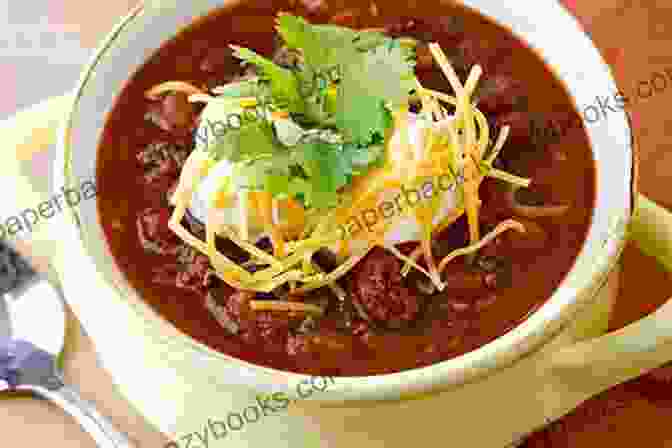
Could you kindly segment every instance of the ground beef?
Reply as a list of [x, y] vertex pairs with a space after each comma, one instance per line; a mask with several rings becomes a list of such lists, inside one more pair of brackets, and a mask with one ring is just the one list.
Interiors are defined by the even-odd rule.
[[213, 75], [212, 77], [208, 79], [206, 83], [208, 88], [212, 89], [216, 87], [220, 87], [230, 83], [235, 83], [247, 80], [257, 76], [257, 72], [254, 65], [245, 63], [237, 60], [237, 62], [235, 62], [238, 66], [236, 70], [228, 71], [224, 74]]
[[249, 300], [254, 299], [254, 293], [243, 290], [238, 290], [227, 288], [223, 289], [219, 288], [211, 293], [215, 294], [217, 302], [224, 307], [229, 317], [240, 326], [242, 322], [250, 319], [251, 310], [249, 308]]
[[510, 58], [512, 50], [513, 49], [501, 42], [496, 42], [485, 38], [472, 36], [464, 39], [456, 45], [456, 49], [461, 61], [470, 68], [477, 64], [481, 66], [486, 73], [494, 73], [500, 71], [499, 67]]
[[237, 334], [240, 329], [240, 318], [241, 314], [240, 307], [240, 297], [236, 298], [231, 297], [238, 292], [234, 288], [224, 282], [220, 281], [216, 286], [210, 288], [206, 295], [205, 302], [205, 306], [220, 324], [232, 334]]
[[285, 46], [281, 46], [276, 51], [273, 56], [273, 62], [280, 66], [291, 69], [297, 67], [301, 60], [300, 53]]
[[505, 125], [510, 125], [509, 140], [514, 143], [527, 143], [532, 139], [535, 128], [529, 114], [524, 112], [516, 111], [512, 111], [497, 115], [494, 120], [497, 128], [500, 128]]
[[286, 349], [287, 353], [291, 356], [300, 356], [311, 352], [312, 350], [311, 337], [306, 335], [299, 334], [289, 336], [287, 340]]
[[181, 269], [179, 264], [175, 263], [169, 263], [158, 266], [152, 269], [152, 275], [151, 280], [153, 284], [170, 286], [174, 287], [176, 282], [176, 278]]
[[420, 19], [407, 17], [402, 17], [385, 26], [386, 34], [394, 37], [409, 36], [424, 42], [431, 42], [440, 41], [448, 46], [452, 43], [456, 43], [464, 34], [464, 29], [460, 19], [453, 16], [443, 16], [431, 21], [425, 21]]
[[[454, 224], [440, 232], [432, 241], [432, 254], [436, 259], [440, 259], [444, 257], [454, 250], [469, 244], [468, 237], [468, 225], [466, 216], [461, 216]], [[485, 210], [486, 208], [482, 206], [481, 210]]]
[[323, 369], [335, 369], [338, 371], [343, 364], [343, 353], [353, 353], [353, 339], [351, 336], [333, 331], [321, 331], [320, 334], [306, 334], [291, 335], [287, 338], [286, 347], [285, 347], [287, 354], [293, 357], [298, 361], [309, 362], [308, 360], [315, 360], [319, 359], [320, 364]]
[[370, 317], [383, 325], [393, 328], [397, 328], [413, 320], [418, 316], [420, 309], [419, 296], [418, 292], [406, 286], [400, 273], [401, 263], [397, 257], [381, 248], [375, 247], [365, 259], [361, 261], [351, 278], [350, 285], [353, 301], [357, 301]]
[[205, 226], [190, 213], [187, 208], [182, 224], [194, 235], [201, 240], [205, 240], [206, 236], [205, 231]]
[[210, 265], [208, 257], [189, 246], [181, 243], [173, 252], [177, 257], [177, 263], [166, 264], [155, 269], [154, 271], [153, 282], [159, 284], [164, 284], [193, 291], [204, 295], [215, 283], [218, 285], [223, 283], [214, 275], [214, 271]]
[[141, 244], [146, 251], [161, 255], [176, 254], [181, 244], [181, 241], [168, 226], [171, 211], [167, 208], [148, 208], [139, 214], [136, 220], [137, 231], [139, 240]]
[[166, 95], [158, 101], [150, 103], [145, 118], [171, 135], [184, 137], [190, 134], [194, 129], [196, 121], [196, 110], [194, 104], [189, 102], [187, 94], [183, 92], [173, 92]]
[[517, 105], [522, 102], [524, 95], [524, 88], [522, 83], [507, 75], [496, 75], [484, 79], [477, 89], [476, 95], [478, 99], [478, 105], [481, 110], [486, 113], [490, 113], [503, 112], [511, 110]]
[[457, 295], [461, 297], [468, 297], [481, 295], [486, 285], [484, 272], [477, 269], [472, 269], [468, 268], [463, 264], [458, 261], [448, 267], [443, 277], [446, 285], [446, 293], [450, 295]]
[[261, 339], [264, 343], [273, 346], [273, 351], [284, 350], [287, 338], [289, 334], [291, 327], [295, 324], [296, 318], [291, 316], [286, 312], [280, 312], [259, 311], [252, 312], [253, 320], [248, 321], [247, 332], [248, 336], [247, 338], [249, 342], [253, 343]]
[[237, 333], [245, 342], [262, 347], [266, 350], [276, 352], [284, 352], [286, 348], [287, 338], [293, 328], [299, 324], [303, 317], [291, 316], [285, 312], [253, 311], [248, 304], [250, 300], [256, 299], [256, 292], [241, 290], [233, 291], [229, 286], [222, 288], [211, 289], [209, 294], [218, 306], [215, 317], [220, 321], [227, 321], [226, 328], [237, 327]]
[[329, 9], [328, 1], [324, 0], [300, 0], [299, 2], [305, 10], [307, 16], [312, 17], [318, 16], [326, 14]]
[[532, 136], [536, 144], [541, 145], [553, 145], [561, 141], [572, 133], [582, 129], [582, 122], [580, 117], [573, 113], [559, 112], [545, 114], [544, 116], [534, 117], [532, 125]]
[[484, 296], [479, 298], [474, 304], [475, 311], [480, 312], [485, 310], [495, 303], [499, 297], [494, 293], [489, 293]]
[[178, 257], [178, 261], [184, 268], [176, 277], [176, 286], [204, 293], [207, 287], [206, 282], [206, 276], [210, 268], [208, 257], [198, 252], [190, 246], [183, 253], [187, 255], [180, 254], [182, 258]]
[[[510, 252], [505, 251], [507, 248], [500, 235], [483, 248], [479, 253], [474, 262], [474, 267], [482, 272], [485, 286], [491, 289], [507, 288], [512, 286], [513, 280], [513, 264]], [[484, 250], [487, 248], [491, 248], [491, 250]]]
[[416, 61], [415, 70], [419, 72], [436, 69], [438, 67], [435, 63], [433, 56], [427, 44], [421, 44], [416, 47]]
[[166, 191], [176, 184], [175, 183], [179, 177], [179, 173], [187, 158], [189, 153], [188, 149], [184, 146], [162, 141], [151, 143], [136, 155], [136, 157], [144, 173], [144, 183], [155, 190]]
[[173, 160], [180, 169], [183, 166], [188, 156], [188, 150], [182, 146], [169, 142], [159, 141], [147, 145], [143, 150], [138, 153], [136, 157], [138, 161], [145, 170], [158, 166], [161, 162], [169, 159]]
[[328, 273], [332, 271], [337, 268], [338, 262], [336, 254], [332, 251], [326, 248], [321, 248], [316, 252], [312, 255], [312, 261], [318, 265], [322, 270]]
[[208, 292], [205, 299], [205, 306], [215, 319], [230, 335], [237, 335], [240, 329], [238, 323], [231, 318], [225, 306], [218, 304], [214, 294], [212, 292]]

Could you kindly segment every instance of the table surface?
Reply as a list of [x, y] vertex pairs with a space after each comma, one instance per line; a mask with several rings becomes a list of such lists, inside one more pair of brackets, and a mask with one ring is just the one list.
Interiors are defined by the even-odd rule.
[[[102, 2], [27, 0], [20, 2], [5, 0], [0, 6], [8, 11], [0, 16], [0, 46], [0, 76], [4, 82], [0, 86], [0, 119], [10, 115], [17, 109], [51, 95], [59, 94], [72, 86], [82, 64], [98, 41], [135, 2], [128, 0]], [[625, 92], [634, 92], [639, 82], [650, 80], [654, 74], [672, 70], [672, 58], [668, 43], [672, 38], [672, 28], [664, 25], [672, 20], [672, 3], [664, 0], [602, 0], [566, 1], [587, 29], [611, 66], [619, 87]], [[84, 397], [92, 402], [143, 447], [162, 447], [169, 441], [146, 422], [141, 416], [116, 390], [108, 373], [99, 367], [92, 344], [73, 315], [69, 312], [68, 342], [65, 353], [66, 379], [80, 389]], [[668, 120], [672, 132], [672, 118], [667, 119], [666, 107], [672, 97], [672, 82], [668, 87], [634, 105], [632, 115], [640, 166], [640, 191], [665, 207], [672, 207], [672, 190], [665, 188], [672, 166], [672, 143], [666, 139]], [[94, 442], [68, 417], [49, 403], [28, 398], [0, 401], [0, 419], [4, 446], [43, 446], [48, 443], [59, 448], [94, 447]], [[623, 256], [624, 269], [612, 327], [617, 328], [650, 313], [667, 299], [672, 288], [672, 276], [662, 271], [653, 261], [628, 245]], [[660, 435], [661, 445], [672, 438], [667, 414], [653, 412], [646, 415], [647, 430]], [[633, 406], [632, 415], [623, 417], [625, 424], [612, 426], [609, 441], [621, 440], [624, 447], [628, 437], [619, 438], [619, 433], [630, 434], [638, 424], [637, 408]], [[47, 83], [41, 82], [40, 74], [48, 67], [51, 80]], [[36, 167], [49, 163], [43, 156], [37, 156]], [[27, 39], [32, 33], [40, 34], [38, 38]], [[586, 106], [595, 100], [588, 98]], [[601, 443], [593, 437], [591, 443]]]

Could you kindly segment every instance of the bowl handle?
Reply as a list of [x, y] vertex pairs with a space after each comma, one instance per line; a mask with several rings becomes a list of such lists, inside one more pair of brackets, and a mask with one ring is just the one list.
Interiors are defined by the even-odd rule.
[[[551, 375], [564, 383], [567, 390], [590, 392], [586, 395], [592, 395], [639, 376], [672, 360], [672, 298], [653, 313], [621, 329], [596, 338], [583, 341], [551, 352], [546, 364]], [[633, 242], [646, 254], [654, 257], [668, 270], [672, 270], [672, 214], [641, 194], [637, 196], [635, 213], [631, 222], [630, 233]]]

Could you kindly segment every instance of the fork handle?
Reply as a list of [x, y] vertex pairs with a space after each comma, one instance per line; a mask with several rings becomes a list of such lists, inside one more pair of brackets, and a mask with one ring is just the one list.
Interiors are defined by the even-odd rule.
[[74, 418], [81, 426], [95, 441], [98, 447], [103, 448], [137, 448], [137, 444], [133, 443], [127, 435], [117, 430], [110, 420], [99, 413], [93, 404], [83, 399], [76, 390], [72, 387], [63, 383], [60, 379], [54, 378], [52, 382], [54, 387], [34, 386], [30, 389], [38, 395], [52, 402], [60, 407]]

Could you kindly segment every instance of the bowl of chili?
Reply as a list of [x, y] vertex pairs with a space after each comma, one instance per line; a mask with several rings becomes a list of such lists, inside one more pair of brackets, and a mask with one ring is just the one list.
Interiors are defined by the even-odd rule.
[[[187, 3], [147, 2], [126, 17], [106, 39], [81, 78], [76, 99], [61, 132], [62, 157], [57, 168], [66, 184], [95, 176], [99, 194], [75, 211], [81, 247], [108, 286], [128, 309], [128, 324], [142, 327], [147, 337], [167, 342], [173, 355], [165, 361], [188, 373], [198, 369], [228, 380], [236, 376], [260, 389], [296, 393], [295, 385], [310, 375], [338, 376], [334, 386], [310, 399], [326, 402], [402, 399], [459, 386], [502, 369], [547, 343], [592, 300], [623, 248], [635, 198], [632, 137], [626, 115], [613, 115], [589, 127], [576, 120], [578, 103], [596, 91], [618, 91], [607, 64], [573, 18], [554, 1], [527, 5], [524, 17], [516, 8], [478, 0], [385, 6], [342, 5], [325, 10], [297, 6], [292, 16], [309, 18], [294, 22], [296, 35], [314, 22], [377, 33], [390, 39], [415, 40], [414, 67], [419, 86], [414, 92], [423, 109], [433, 107], [423, 92], [436, 92], [433, 98], [453, 98], [455, 108], [446, 107], [443, 122], [460, 134], [470, 132], [459, 123], [461, 90], [471, 91], [484, 125], [473, 135], [483, 137], [489, 126], [500, 133], [484, 139], [484, 148], [493, 151], [504, 128], [509, 139], [500, 164], [488, 166], [498, 179], [484, 181], [479, 190], [480, 214], [455, 219], [443, 238], [428, 239], [433, 254], [442, 254], [441, 278], [401, 273], [417, 246], [372, 244], [338, 288], [319, 286], [329, 297], [314, 296], [309, 306], [291, 296], [296, 285], [308, 277], [290, 278], [284, 299], [276, 289], [241, 287], [215, 267], [214, 256], [181, 243], [169, 219], [197, 234], [201, 222], [185, 212], [175, 218], [175, 209], [183, 206], [169, 200], [179, 188], [179, 175], [198, 138], [203, 110], [192, 106], [186, 95], [225, 96], [227, 85], [251, 80], [248, 71], [262, 53], [275, 63], [270, 70], [291, 70], [286, 50], [296, 36], [286, 32], [279, 48], [274, 27], [280, 11], [288, 11], [292, 4], [203, 0]], [[272, 269], [278, 243], [272, 234], [244, 247], [255, 246], [236, 265], [255, 259], [265, 269]], [[571, 128], [559, 142], [539, 141], [533, 130], [534, 118]], [[509, 218], [525, 229], [523, 238], [494, 231]], [[345, 99], [346, 74], [336, 84], [336, 110]], [[476, 65], [485, 75], [482, 87], [468, 87]], [[229, 261], [238, 254], [222, 241], [222, 252]], [[363, 122], [356, 105], [347, 112], [358, 122]], [[217, 277], [214, 288], [205, 278], [209, 273]], [[474, 221], [484, 234], [474, 237]], [[302, 57], [308, 54], [308, 43], [302, 43]], [[440, 64], [445, 56], [453, 70]], [[241, 51], [253, 47], [256, 57]], [[347, 134], [352, 122], [339, 129]], [[349, 299], [339, 298], [339, 288]]]

